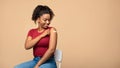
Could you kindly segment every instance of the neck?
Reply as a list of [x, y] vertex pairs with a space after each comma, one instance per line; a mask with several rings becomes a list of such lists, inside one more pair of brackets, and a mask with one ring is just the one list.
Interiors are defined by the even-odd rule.
[[42, 28], [39, 24], [38, 27], [38, 32], [41, 32], [45, 29], [43, 28]]
[[42, 27], [38, 27], [38, 29], [39, 31], [44, 30]]

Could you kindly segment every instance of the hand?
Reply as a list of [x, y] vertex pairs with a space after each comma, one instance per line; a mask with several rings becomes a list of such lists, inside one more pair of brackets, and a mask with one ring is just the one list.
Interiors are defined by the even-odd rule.
[[41, 37], [44, 37], [50, 34], [50, 30], [48, 29], [44, 31], [41, 35]]
[[39, 65], [35, 65], [35, 67], [33, 68], [39, 68]]

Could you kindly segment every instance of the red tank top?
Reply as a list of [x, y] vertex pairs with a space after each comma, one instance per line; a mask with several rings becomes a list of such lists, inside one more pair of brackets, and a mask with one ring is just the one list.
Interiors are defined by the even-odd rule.
[[[40, 39], [35, 45], [33, 48], [33, 53], [34, 57], [42, 57], [45, 53], [47, 50], [49, 46], [49, 44], [50, 36], [48, 35], [46, 36], [45, 37]], [[38, 32], [37, 27], [36, 29], [32, 29], [28, 32], [28, 36], [31, 36], [33, 39], [37, 37], [37, 36], [42, 34], [45, 30], [42, 32]], [[50, 29], [52, 27], [47, 28]]]

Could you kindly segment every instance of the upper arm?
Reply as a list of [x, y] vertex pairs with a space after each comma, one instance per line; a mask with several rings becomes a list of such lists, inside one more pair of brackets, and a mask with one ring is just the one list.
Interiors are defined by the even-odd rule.
[[32, 40], [32, 37], [31, 36], [27, 36], [25, 43], [28, 41]]
[[33, 33], [34, 29], [33, 29], [29, 30], [29, 31], [26, 38], [26, 42], [30, 40], [32, 40]]
[[27, 36], [27, 37], [24, 44], [25, 44], [25, 48], [26, 48], [29, 41], [33, 39], [32, 38], [31, 36]]
[[25, 42], [25, 47], [29, 41], [32, 40], [33, 29], [32, 29], [28, 32]]
[[49, 48], [55, 50], [56, 49], [57, 41], [57, 31], [53, 26], [50, 30], [50, 37]]

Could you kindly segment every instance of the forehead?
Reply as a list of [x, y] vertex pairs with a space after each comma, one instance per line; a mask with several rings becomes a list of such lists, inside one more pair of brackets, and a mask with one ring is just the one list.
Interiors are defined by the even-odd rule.
[[40, 17], [43, 18], [50, 19], [50, 14], [44, 14]]

